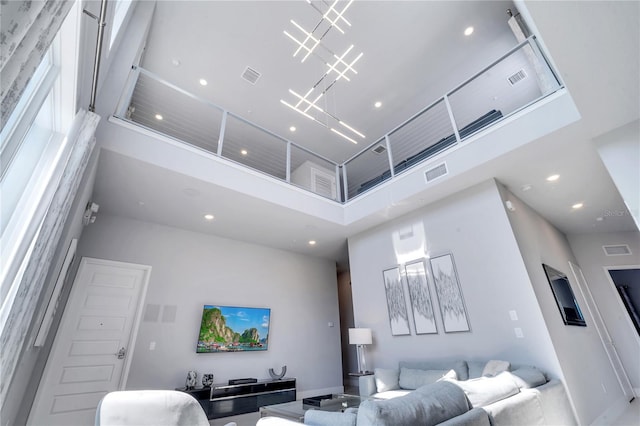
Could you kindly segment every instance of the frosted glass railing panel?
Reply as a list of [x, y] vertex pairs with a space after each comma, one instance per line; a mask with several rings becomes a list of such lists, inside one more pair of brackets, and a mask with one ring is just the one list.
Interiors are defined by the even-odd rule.
[[376, 143], [371, 146], [346, 163], [344, 169], [347, 179], [347, 199], [350, 199], [376, 186], [382, 182], [388, 180], [391, 176], [389, 160], [385, 145], [385, 139], [381, 139]]
[[529, 43], [508, 55], [448, 95], [454, 117], [462, 139], [471, 135], [499, 118], [506, 116], [529, 105], [542, 97], [557, 90], [560, 86], [543, 57], [536, 54], [537, 50], [533, 49]]
[[401, 173], [424, 159], [434, 155], [456, 143], [456, 140], [450, 118], [444, 101], [440, 100], [389, 134], [389, 139], [393, 160], [395, 174]]
[[340, 200], [336, 174], [336, 168], [335, 164], [320, 157], [295, 145], [291, 145], [291, 169], [290, 182], [294, 185], [298, 186], [328, 198], [335, 200]]
[[229, 114], [226, 123], [222, 151], [222, 157], [229, 159], [282, 180], [286, 180], [286, 171], [287, 145], [286, 141], [236, 116]]
[[214, 153], [216, 152], [222, 118], [222, 110], [204, 103], [196, 98], [163, 83], [144, 73], [140, 73], [126, 114], [130, 120], [140, 125], [157, 132]]

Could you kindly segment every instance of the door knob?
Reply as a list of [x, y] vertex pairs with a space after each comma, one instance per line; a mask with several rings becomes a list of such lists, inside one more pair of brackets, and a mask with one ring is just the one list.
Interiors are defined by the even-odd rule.
[[117, 353], [116, 355], [118, 359], [124, 359], [125, 357], [125, 349], [123, 346]]

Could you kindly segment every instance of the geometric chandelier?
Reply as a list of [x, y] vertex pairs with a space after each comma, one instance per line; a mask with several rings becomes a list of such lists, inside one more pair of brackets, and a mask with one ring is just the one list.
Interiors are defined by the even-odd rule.
[[[323, 74], [303, 95], [289, 88], [292, 101], [281, 99], [281, 103], [349, 141], [357, 144], [356, 137], [365, 138], [363, 134], [320, 106], [319, 102], [325, 95], [339, 80], [350, 81], [350, 77], [358, 74], [354, 66], [364, 54], [360, 53], [354, 57], [352, 45], [339, 55], [333, 52], [322, 40], [333, 28], [344, 34], [343, 26], [352, 26], [344, 15], [353, 0], [336, 0], [324, 11], [320, 10], [316, 5], [307, 0], [311, 7], [321, 14], [320, 20], [310, 32], [293, 20], [290, 21], [297, 31], [295, 36], [285, 30], [284, 34], [298, 45], [293, 55], [295, 57], [302, 53], [301, 64], [311, 55], [321, 60], [327, 67]], [[336, 129], [334, 122], [340, 126], [340, 130]]]

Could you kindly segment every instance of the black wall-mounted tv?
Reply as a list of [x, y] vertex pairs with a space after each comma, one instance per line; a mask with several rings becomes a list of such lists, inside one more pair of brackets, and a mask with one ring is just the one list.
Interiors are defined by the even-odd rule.
[[212, 305], [204, 305], [196, 352], [202, 353], [258, 351], [268, 350], [268, 343], [270, 319], [270, 308], [239, 307]]
[[551, 267], [548, 265], [544, 264], [542, 265], [552, 290], [562, 318], [565, 325], [583, 326], [587, 327], [584, 317], [573, 292], [566, 274]]

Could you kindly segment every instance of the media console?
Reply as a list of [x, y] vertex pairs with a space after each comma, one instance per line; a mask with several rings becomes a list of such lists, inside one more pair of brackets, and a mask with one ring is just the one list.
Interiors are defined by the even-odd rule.
[[214, 384], [209, 388], [196, 388], [192, 389], [178, 388], [176, 390], [188, 393], [198, 400], [209, 419], [224, 417], [259, 411], [259, 407], [275, 404], [296, 401], [296, 378], [284, 378], [279, 380], [259, 380], [253, 383], [225, 384]]

